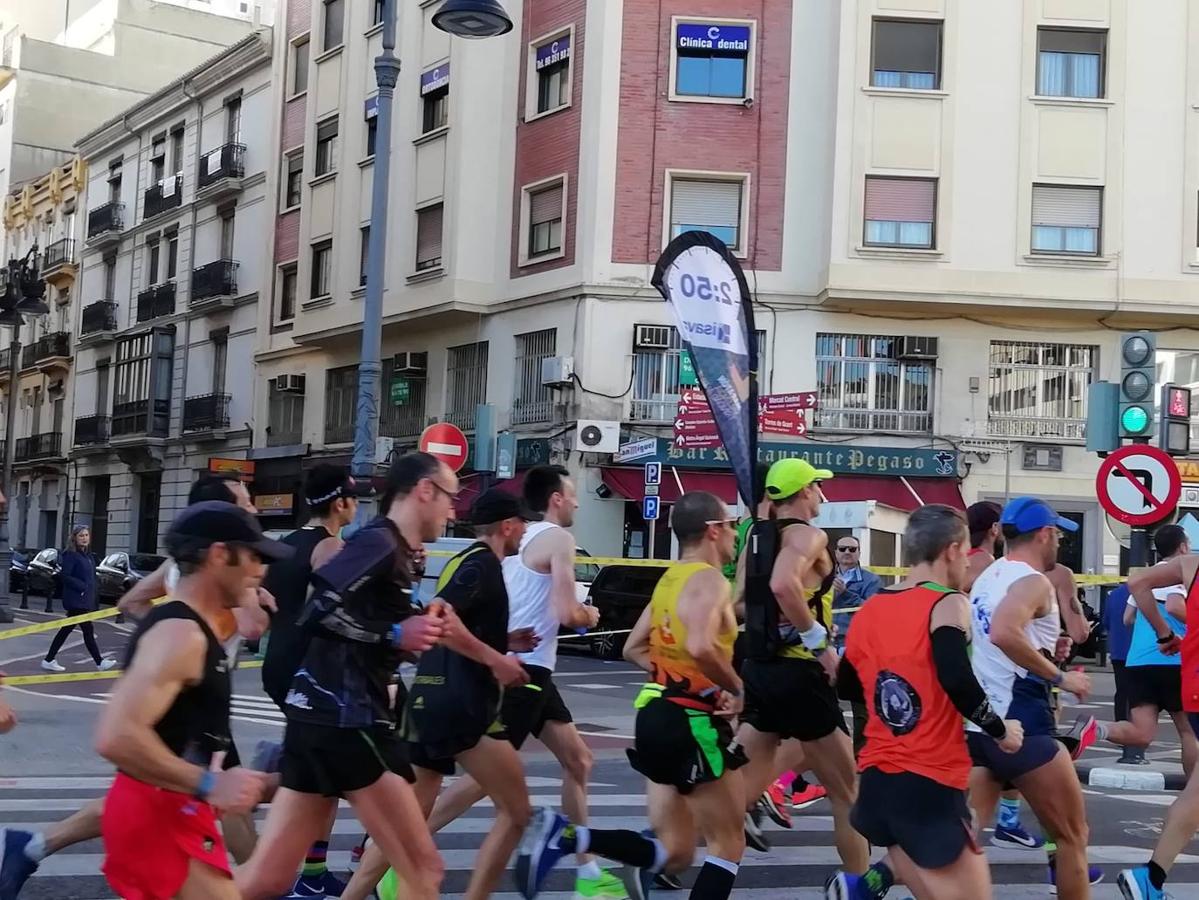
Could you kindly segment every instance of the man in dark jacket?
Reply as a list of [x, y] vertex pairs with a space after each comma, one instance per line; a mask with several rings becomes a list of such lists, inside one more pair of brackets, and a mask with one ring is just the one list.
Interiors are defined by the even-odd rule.
[[[70, 544], [60, 555], [60, 573], [63, 605], [68, 617], [98, 610], [98, 596], [95, 569], [96, 562], [90, 551], [90, 530], [85, 526], [77, 525], [72, 528]], [[112, 668], [117, 664], [113, 658], [102, 658], [95, 636], [93, 622], [87, 621], [80, 624], [85, 644], [98, 669], [104, 671]], [[63, 672], [66, 668], [55, 660], [75, 624], [67, 624], [56, 633], [41, 667], [48, 671]]]

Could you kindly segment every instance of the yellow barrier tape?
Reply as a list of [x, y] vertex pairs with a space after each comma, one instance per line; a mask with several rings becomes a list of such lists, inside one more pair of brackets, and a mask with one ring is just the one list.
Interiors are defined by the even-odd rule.
[[[0, 687], [63, 683], [86, 681], [105, 680], [119, 678], [124, 672], [118, 668], [105, 671], [74, 673], [67, 673], [43, 675], [9, 676], [0, 680]], [[244, 669], [261, 668], [263, 664], [262, 660], [249, 660], [238, 663], [237, 668]]]
[[0, 640], [8, 639], [55, 630], [65, 626], [98, 620], [116, 616], [119, 612], [115, 607], [108, 610], [102, 610], [31, 625], [0, 631]]

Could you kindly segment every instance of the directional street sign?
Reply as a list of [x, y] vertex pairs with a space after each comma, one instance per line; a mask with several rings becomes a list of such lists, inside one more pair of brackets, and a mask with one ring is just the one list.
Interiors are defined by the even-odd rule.
[[650, 462], [645, 464], [644, 469], [644, 485], [658, 485], [661, 481], [661, 463], [657, 462]]
[[660, 504], [660, 500], [658, 496], [644, 496], [642, 510], [644, 520], [649, 521], [657, 520], [659, 518]]
[[808, 431], [806, 421], [802, 412], [796, 412], [788, 410], [781, 410], [772, 412], [766, 411], [759, 414], [759, 428], [761, 432], [774, 433], [795, 436], [805, 436]]
[[805, 410], [816, 409], [818, 402], [818, 395], [815, 391], [806, 392], [765, 395], [759, 397], [759, 411], [798, 410]]
[[1134, 444], [1121, 447], [1107, 456], [1100, 465], [1096, 481], [1096, 491], [1099, 502], [1106, 512], [1119, 521], [1132, 526], [1144, 526], [1159, 522], [1173, 514], [1181, 495], [1181, 479], [1177, 465], [1170, 456], [1158, 448], [1143, 444]]

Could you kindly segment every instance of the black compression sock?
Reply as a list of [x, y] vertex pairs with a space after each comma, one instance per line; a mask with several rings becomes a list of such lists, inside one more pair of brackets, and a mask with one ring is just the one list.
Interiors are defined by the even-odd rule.
[[1157, 890], [1162, 890], [1167, 879], [1167, 874], [1163, 868], [1155, 862], [1151, 860], [1148, 864], [1148, 876], [1151, 883]]
[[690, 894], [691, 900], [727, 900], [731, 894], [739, 867], [737, 863], [711, 856], [707, 856]]
[[605, 830], [588, 829], [589, 839], [585, 850], [579, 852], [590, 852], [610, 860], [636, 867], [656, 871], [660, 864], [657, 842], [634, 831], [621, 829]]

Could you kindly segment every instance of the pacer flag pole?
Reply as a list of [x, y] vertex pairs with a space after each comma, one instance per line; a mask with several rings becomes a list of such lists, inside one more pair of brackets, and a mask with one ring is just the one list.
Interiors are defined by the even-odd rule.
[[754, 496], [754, 471], [757, 458], [757, 381], [758, 355], [751, 298], [743, 270], [724, 242], [708, 232], [692, 230], [680, 234], [669, 243], [658, 260], [651, 282], [670, 304], [685, 350], [690, 353], [697, 379], [710, 404], [720, 438], [728, 454], [741, 496], [752, 514], [761, 498]]

